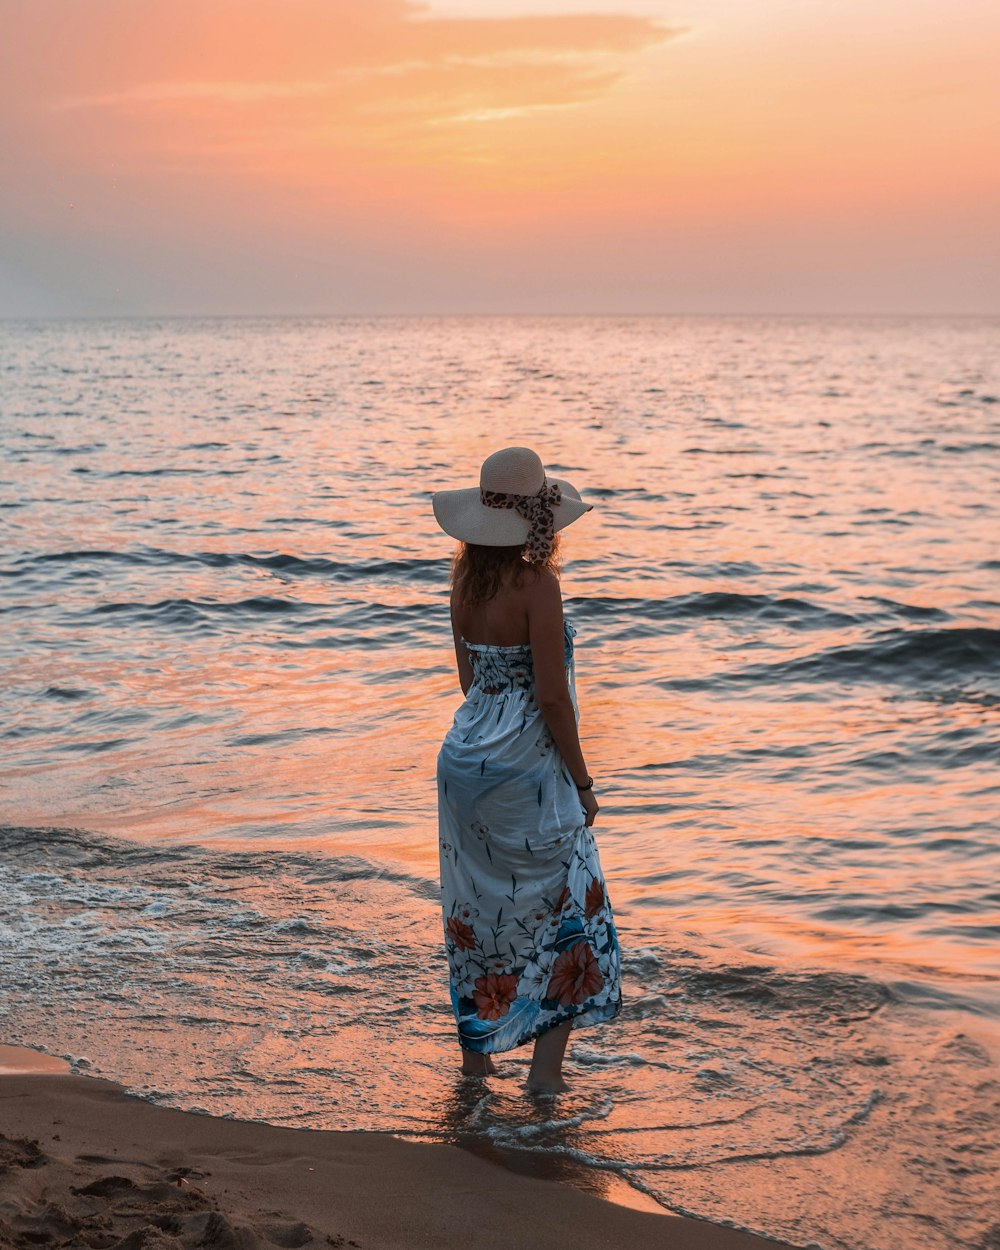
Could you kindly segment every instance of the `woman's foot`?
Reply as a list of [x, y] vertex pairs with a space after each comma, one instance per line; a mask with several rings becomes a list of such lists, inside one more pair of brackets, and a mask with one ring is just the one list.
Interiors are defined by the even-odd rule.
[[484, 1076], [496, 1074], [496, 1068], [488, 1054], [483, 1054], [463, 1050], [463, 1060], [461, 1069], [462, 1075], [473, 1076]]
[[526, 1085], [527, 1092], [539, 1094], [555, 1094], [568, 1091], [570, 1087], [561, 1075], [544, 1076], [538, 1075], [529, 1075]]
[[526, 1087], [529, 1092], [549, 1094], [554, 1094], [567, 1091], [569, 1087], [562, 1075], [562, 1062], [572, 1026], [569, 1021], [544, 1033], [536, 1039]]

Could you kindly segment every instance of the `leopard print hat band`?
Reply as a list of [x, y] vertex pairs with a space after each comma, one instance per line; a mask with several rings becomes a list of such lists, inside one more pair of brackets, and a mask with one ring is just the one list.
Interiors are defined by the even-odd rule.
[[552, 553], [555, 521], [552, 507], [561, 504], [562, 492], [558, 483], [546, 480], [538, 492], [529, 495], [480, 489], [480, 500], [485, 506], [502, 509], [513, 509], [528, 522], [529, 528], [523, 554], [529, 562], [541, 562]]

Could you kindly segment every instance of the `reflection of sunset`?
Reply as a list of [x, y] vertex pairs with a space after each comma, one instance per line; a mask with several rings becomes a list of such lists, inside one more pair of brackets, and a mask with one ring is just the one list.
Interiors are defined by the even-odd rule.
[[[898, 1196], [933, 1192], [942, 1227], [976, 1245], [996, 1154], [988, 1131], [970, 1171], [950, 1172], [982, 1107], [997, 1010], [995, 767], [998, 712], [995, 568], [996, 327], [988, 320], [657, 318], [253, 318], [29, 323], [11, 326], [3, 451], [17, 478], [0, 501], [15, 540], [5, 560], [0, 676], [13, 712], [2, 734], [4, 820], [31, 828], [0, 827], [0, 961], [15, 968], [0, 1002], [0, 1035], [91, 1058], [93, 1070], [220, 1114], [474, 1142], [492, 1158], [538, 1171], [546, 1158], [590, 1160], [556, 1175], [596, 1189], [620, 1171], [669, 1204], [751, 1223], [793, 1241], [921, 1246]], [[565, 611], [574, 624], [582, 736], [599, 797], [598, 844], [621, 937], [626, 1008], [614, 1026], [572, 1038], [572, 1092], [555, 1119], [520, 1096], [521, 1053], [470, 1103], [450, 1073], [454, 1045], [441, 938], [434, 776], [436, 750], [460, 698], [446, 604], [450, 543], [433, 523], [430, 492], [464, 484], [490, 450], [531, 443], [596, 506], [563, 536]]]
[[[516, 356], [492, 322], [479, 325], [465, 364], [444, 321], [429, 340], [390, 322], [369, 358], [360, 321], [330, 337], [322, 323], [259, 336], [259, 358], [210, 427], [164, 398], [163, 427], [143, 415], [128, 418], [121, 447], [83, 419], [65, 444], [80, 449], [72, 490], [91, 518], [88, 547], [116, 552], [138, 514], [155, 516], [160, 535], [136, 561], [98, 559], [66, 621], [24, 622], [35, 641], [17, 676], [32, 691], [65, 685], [59, 639], [71, 629], [81, 688], [115, 693], [113, 710], [86, 699], [36, 703], [25, 723], [45, 735], [46, 748], [11, 761], [20, 815], [146, 836], [184, 837], [193, 829], [214, 842], [339, 847], [434, 875], [437, 848], [428, 823], [427, 779], [457, 692], [447, 628], [445, 573], [452, 546], [435, 532], [427, 504], [430, 489], [451, 485], [490, 448], [489, 417], [524, 380], [533, 388], [505, 417], [504, 439], [533, 442], [543, 420], [549, 458], [595, 492], [595, 515], [565, 535], [567, 614], [577, 623], [583, 729], [602, 774], [610, 839], [606, 854], [619, 908], [659, 925], [685, 924], [786, 950], [832, 941], [848, 962], [871, 940], [905, 962], [923, 948], [951, 970], [991, 959], [973, 917], [954, 921], [923, 893], [929, 863], [951, 899], [976, 889], [978, 865], [948, 833], [959, 811], [968, 828], [987, 827], [992, 807], [979, 740], [995, 721], [995, 707], [970, 693], [932, 698], [944, 663], [956, 612], [986, 623], [973, 588], [991, 536], [974, 516], [959, 526], [957, 479], [942, 478], [935, 459], [977, 430], [977, 411], [928, 444], [925, 429], [942, 420], [935, 373], [928, 407], [889, 436], [860, 414], [828, 431], [814, 417], [841, 404], [824, 379], [853, 354], [853, 330], [831, 331], [811, 375], [796, 367], [794, 404], [747, 379], [739, 322], [714, 351], [727, 399], [677, 419], [678, 393], [704, 396], [702, 342], [678, 323], [579, 322], [554, 332], [552, 322], [525, 323]], [[592, 333], [611, 346], [609, 404], [640, 380], [635, 416], [562, 419], [566, 394], [585, 412], [603, 397], [583, 385], [583, 361], [565, 346], [589, 344]], [[933, 546], [946, 524], [950, 559], [938, 574], [898, 572], [916, 561], [891, 539]], [[776, 328], [767, 377], [791, 375], [803, 330]], [[25, 491], [51, 494], [52, 465], [40, 454], [22, 466]], [[51, 546], [64, 542], [55, 514], [35, 510], [31, 542]], [[448, 416], [454, 386], [470, 388], [475, 421]], [[917, 907], [913, 915], [882, 911], [888, 890]], [[106, 629], [133, 640], [134, 652], [108, 653]], [[895, 349], [910, 372], [922, 367], [901, 338]], [[857, 587], [833, 590], [843, 569], [856, 569]], [[120, 522], [101, 503], [108, 491], [126, 509]], [[345, 461], [343, 422], [360, 437]], [[399, 466], [427, 462], [415, 483]], [[127, 404], [142, 408], [142, 376]], [[208, 341], [194, 328], [185, 351]], [[925, 830], [915, 853], [906, 830]], [[54, 649], [37, 650], [40, 628]]]

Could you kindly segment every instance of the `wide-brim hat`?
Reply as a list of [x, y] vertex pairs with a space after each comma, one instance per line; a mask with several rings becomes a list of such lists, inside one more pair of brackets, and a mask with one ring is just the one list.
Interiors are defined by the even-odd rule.
[[[464, 542], [486, 546], [512, 546], [526, 544], [532, 524], [517, 508], [516, 499], [530, 500], [544, 493], [547, 506], [551, 511], [554, 532], [561, 530], [592, 509], [592, 505], [584, 502], [576, 488], [565, 479], [546, 476], [540, 457], [533, 450], [523, 447], [508, 447], [494, 453], [482, 463], [479, 487], [437, 491], [432, 498], [434, 515], [441, 528], [449, 535]], [[485, 503], [486, 496], [503, 502]], [[546, 488], [558, 487], [558, 492]], [[558, 493], [558, 503], [553, 497]]]

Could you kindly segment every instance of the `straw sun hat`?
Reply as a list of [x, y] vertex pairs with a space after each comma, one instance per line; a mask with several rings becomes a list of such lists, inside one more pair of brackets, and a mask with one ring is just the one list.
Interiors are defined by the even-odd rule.
[[506, 546], [523, 545], [525, 558], [532, 560], [544, 559], [551, 550], [552, 535], [581, 517], [593, 506], [583, 502], [576, 488], [563, 479], [547, 477], [540, 458], [533, 450], [523, 447], [508, 447], [494, 453], [482, 463], [479, 487], [439, 491], [432, 496], [434, 514], [439, 525], [449, 535], [464, 542], [486, 546]]

